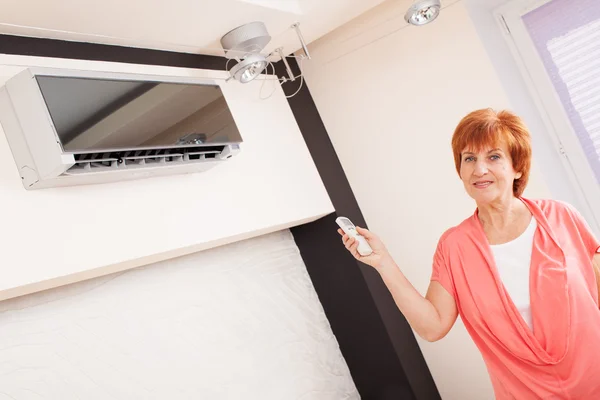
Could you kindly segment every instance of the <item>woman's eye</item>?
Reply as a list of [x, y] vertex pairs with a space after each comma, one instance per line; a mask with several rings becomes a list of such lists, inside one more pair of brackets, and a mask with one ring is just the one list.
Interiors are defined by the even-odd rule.
[[468, 156], [470, 157], [467, 157], [463, 160], [466, 162], [470, 162], [474, 160], [474, 157]]
[[498, 155], [493, 155], [490, 157], [492, 160], [496, 160], [500, 159], [500, 156]]

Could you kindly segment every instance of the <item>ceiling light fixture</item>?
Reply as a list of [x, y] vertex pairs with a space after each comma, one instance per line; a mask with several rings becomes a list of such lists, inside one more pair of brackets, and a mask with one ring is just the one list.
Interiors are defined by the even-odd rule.
[[299, 27], [299, 23], [294, 23], [290, 28], [295, 30], [305, 55], [292, 55], [286, 56], [283, 51], [283, 47], [279, 47], [266, 56], [260, 53], [271, 41], [271, 37], [268, 32], [264, 23], [260, 22], [252, 22], [233, 29], [223, 36], [220, 41], [225, 53], [228, 63], [232, 60], [238, 61], [231, 69], [226, 68], [231, 76], [227, 79], [233, 79], [243, 83], [247, 83], [253, 80], [266, 70], [267, 66], [272, 63], [267, 59], [273, 55], [279, 56], [285, 66], [288, 77], [280, 77], [279, 80], [282, 83], [294, 81], [302, 75], [294, 76], [294, 75], [285, 57], [294, 57], [302, 60], [311, 58], [307, 47]]
[[252, 22], [233, 29], [221, 38], [221, 44], [225, 52], [226, 58], [239, 61], [230, 71], [230, 77], [242, 83], [246, 83], [251, 81], [261, 74], [266, 68], [268, 64], [265, 56], [260, 53], [270, 41], [271, 37], [268, 33], [265, 24], [261, 22]]
[[230, 73], [231, 77], [238, 81], [242, 83], [246, 83], [251, 81], [261, 74], [266, 68], [269, 63], [264, 56], [260, 54], [253, 54], [246, 57], [242, 60], [238, 62], [235, 66], [231, 68]]
[[430, 23], [438, 17], [441, 9], [441, 4], [440, 0], [416, 0], [412, 5], [407, 11], [405, 15], [405, 21], [410, 24], [420, 26]]

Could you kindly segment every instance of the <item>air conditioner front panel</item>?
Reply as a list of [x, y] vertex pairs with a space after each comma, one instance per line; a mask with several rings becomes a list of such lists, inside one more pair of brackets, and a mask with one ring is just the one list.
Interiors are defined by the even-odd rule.
[[171, 175], [205, 171], [231, 158], [240, 152], [241, 136], [219, 84], [211, 80], [186, 77], [174, 77], [38, 68], [29, 68], [14, 76], [0, 88], [0, 119], [24, 187], [31, 189], [99, 183], [136, 179], [152, 176]]

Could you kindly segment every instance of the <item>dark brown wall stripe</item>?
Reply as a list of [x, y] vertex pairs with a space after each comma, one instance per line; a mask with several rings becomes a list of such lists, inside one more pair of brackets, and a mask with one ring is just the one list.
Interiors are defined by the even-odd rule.
[[[292, 231], [319, 297], [360, 394], [363, 400], [440, 399], [438, 392], [412, 332], [377, 273], [354, 260], [341, 245], [334, 221], [337, 215], [347, 216], [357, 224], [366, 227], [365, 222], [307, 86], [288, 101], [337, 213], [309, 224], [295, 227]], [[226, 59], [219, 57], [116, 46], [6, 35], [0, 35], [0, 53], [6, 54], [152, 65], [219, 70], [225, 70]], [[284, 89], [290, 94], [297, 89], [296, 82], [284, 84]], [[279, 62], [276, 66], [279, 75], [283, 75], [283, 69]], [[298, 73], [298, 65], [291, 59], [291, 67]]]
[[226, 60], [221, 57], [183, 53], [117, 46], [39, 38], [5, 35], [0, 35], [0, 53], [5, 54], [85, 60], [115, 62], [150, 65], [206, 69], [225, 70]]
[[[325, 219], [292, 229], [301, 252], [307, 259], [306, 264], [314, 284], [325, 282], [317, 292], [330, 321], [335, 321], [339, 324], [334, 331], [342, 348], [342, 340], [352, 349], [341, 350], [349, 364], [355, 381], [366, 399], [441, 399], [438, 391], [412, 331], [378, 274], [370, 267], [356, 261], [343, 247], [336, 231], [335, 215]], [[357, 226], [368, 227], [365, 221], [307, 85], [295, 96], [288, 100], [307, 145], [334, 206], [337, 216], [342, 215], [351, 219]], [[297, 81], [283, 84], [284, 91], [289, 95], [298, 90]], [[299, 74], [298, 65], [293, 58], [289, 60], [293, 73]], [[407, 380], [414, 396], [408, 394], [402, 383]], [[282, 65], [277, 65], [276, 71], [281, 76], [285, 73]], [[367, 325], [367, 332], [359, 327]], [[327, 297], [322, 297], [321, 293], [327, 293]], [[374, 375], [373, 364], [377, 369]], [[318, 251], [319, 257], [313, 255]]]
[[384, 324], [357, 262], [343, 247], [336, 233], [335, 213], [315, 222], [292, 228], [292, 232], [316, 291], [362, 399], [392, 400], [417, 398], [413, 392], [390, 340]]

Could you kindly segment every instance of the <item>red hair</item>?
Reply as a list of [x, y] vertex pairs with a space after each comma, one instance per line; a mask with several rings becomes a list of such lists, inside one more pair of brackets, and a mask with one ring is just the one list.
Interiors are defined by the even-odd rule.
[[512, 161], [514, 170], [521, 173], [521, 177], [513, 182], [513, 194], [517, 197], [521, 196], [528, 182], [530, 171], [532, 154], [530, 134], [521, 118], [509, 111], [504, 110], [497, 112], [492, 109], [488, 108], [471, 112], [460, 121], [455, 130], [452, 139], [452, 146], [456, 169], [460, 176], [462, 153], [467, 149], [471, 151], [481, 151], [495, 147], [502, 143], [507, 145]]

